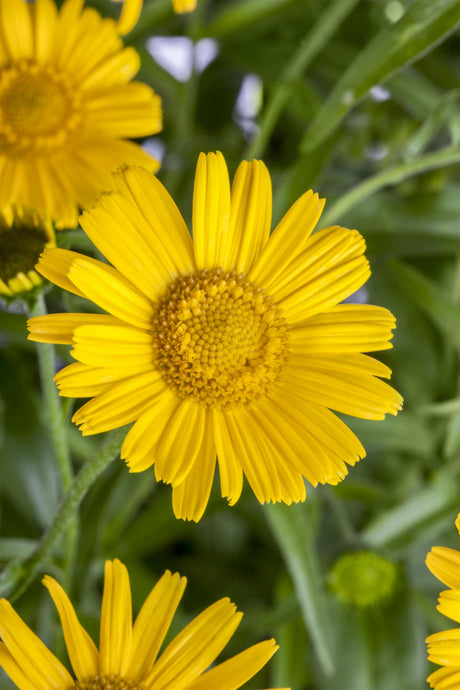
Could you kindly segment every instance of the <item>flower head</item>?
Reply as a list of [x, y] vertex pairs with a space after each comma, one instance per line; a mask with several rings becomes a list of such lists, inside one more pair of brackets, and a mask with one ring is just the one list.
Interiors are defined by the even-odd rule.
[[180, 690], [237, 690], [263, 667], [278, 648], [273, 639], [258, 643], [232, 658], [207, 670], [224, 648], [238, 626], [242, 616], [228, 598], [221, 599], [193, 619], [159, 655], [160, 650], [185, 588], [186, 579], [166, 571], [150, 593], [133, 624], [132, 617], [130, 584], [127, 569], [119, 560], [106, 561], [101, 617], [99, 650], [80, 623], [71, 602], [58, 582], [46, 575], [43, 582], [49, 591], [59, 614], [69, 657], [76, 679], [68, 671], [29, 628], [5, 599], [0, 599], [0, 664], [20, 690], [142, 690], [157, 688]]
[[140, 67], [139, 56], [133, 48], [123, 48], [115, 21], [101, 18], [95, 10], [83, 7], [83, 0], [66, 0], [59, 12], [53, 0], [37, 0], [33, 4], [22, 0], [0, 0], [0, 176], [4, 182], [0, 189], [0, 207], [13, 203], [25, 205], [51, 217], [59, 227], [76, 225], [79, 207], [93, 203], [100, 191], [110, 188], [111, 181], [110, 172], [121, 163], [140, 164], [154, 171], [159, 165], [137, 145], [123, 140], [128, 137], [139, 137], [157, 132], [161, 129], [161, 101], [147, 85], [131, 81]]
[[62, 396], [93, 397], [73, 416], [84, 434], [94, 434], [135, 421], [121, 448], [131, 471], [139, 472], [154, 464], [157, 479], [173, 485], [173, 507], [177, 517], [198, 520], [206, 507], [218, 459], [222, 495], [233, 505], [240, 496], [245, 475], [259, 501], [297, 502], [305, 499], [305, 478], [312, 483], [338, 483], [365, 452], [357, 438], [330, 409], [369, 419], [382, 419], [387, 411], [395, 415], [402, 403], [399, 394], [377, 377], [389, 377], [390, 369], [362, 352], [388, 348], [395, 317], [381, 307], [338, 303], [359, 288], [370, 275], [362, 237], [355, 231], [333, 226], [312, 234], [324, 203], [309, 191], [294, 204], [269, 237], [271, 221], [271, 182], [263, 162], [241, 163], [231, 188], [222, 154], [201, 154], [197, 166], [193, 205], [193, 242], [177, 207], [157, 178], [141, 168], [128, 167], [115, 174], [117, 191], [103, 196], [80, 220], [85, 232], [114, 266], [63, 249], [45, 250], [37, 269], [57, 285], [93, 301], [109, 314], [59, 314], [31, 319], [31, 340], [71, 344], [75, 361], [55, 377]]
[[[455, 628], [430, 635], [427, 639], [428, 647], [428, 660], [443, 667], [430, 675], [427, 679], [431, 687], [437, 690], [460, 690], [460, 628]], [[441, 592], [437, 609], [444, 615], [460, 624], [460, 551], [445, 547], [433, 547], [427, 556], [426, 563], [429, 570], [444, 584], [451, 589]], [[460, 535], [460, 513], [455, 522]]]
[[330, 583], [331, 587], [339, 599], [345, 603], [361, 608], [373, 606], [386, 600], [393, 593], [397, 574], [396, 565], [375, 553], [368, 551], [362, 551], [355, 553], [348, 553], [343, 556], [334, 564], [330, 574]]
[[0, 211], [0, 295], [9, 298], [23, 296], [33, 290], [43, 282], [34, 269], [37, 261], [44, 247], [55, 247], [55, 236], [51, 222], [35, 212], [22, 206], [9, 206]]

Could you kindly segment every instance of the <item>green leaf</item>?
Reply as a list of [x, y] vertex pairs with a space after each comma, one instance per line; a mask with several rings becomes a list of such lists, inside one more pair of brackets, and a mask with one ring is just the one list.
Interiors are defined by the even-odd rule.
[[363, 543], [372, 548], [380, 548], [395, 544], [403, 539], [405, 543], [414, 541], [414, 537], [422, 525], [429, 525], [438, 517], [455, 506], [458, 501], [458, 488], [449, 473], [439, 474], [431, 484], [418, 490], [415, 494], [406, 498], [403, 502], [372, 520], [361, 534]]
[[389, 273], [412, 300], [423, 310], [455, 347], [460, 347], [460, 309], [442, 290], [438, 285], [413, 268], [400, 262], [392, 262], [388, 264]]
[[330, 637], [326, 622], [328, 618], [317, 558], [312, 536], [309, 516], [305, 504], [296, 504], [289, 506], [277, 504], [264, 507], [264, 511], [292, 578], [306, 627], [309, 633], [319, 661], [324, 672], [328, 676], [334, 672], [334, 665], [330, 645]]
[[385, 82], [392, 74], [423, 56], [448, 36], [453, 33], [460, 22], [460, 0], [418, 0], [406, 12], [400, 20], [393, 25], [380, 31], [357, 56], [333, 90], [311, 125], [302, 142], [300, 151], [305, 152], [314, 148], [326, 138], [338, 125], [346, 113], [356, 105], [374, 85]]

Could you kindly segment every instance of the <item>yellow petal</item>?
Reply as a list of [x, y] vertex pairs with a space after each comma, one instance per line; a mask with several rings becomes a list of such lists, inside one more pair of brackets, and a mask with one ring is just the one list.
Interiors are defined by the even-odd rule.
[[13, 660], [19, 667], [23, 675], [29, 679], [34, 679], [38, 688], [54, 688], [58, 690], [69, 690], [74, 687], [74, 681], [66, 669], [22, 620], [10, 604], [3, 598], [0, 602], [0, 636]]
[[178, 573], [172, 574], [167, 570], [152, 590], [143, 605], [136, 619], [133, 630], [132, 647], [132, 654], [128, 676], [136, 682], [141, 683], [153, 668], [159, 651], [170, 625], [186, 586], [186, 578], [180, 577]]
[[197, 0], [172, 0], [175, 13], [185, 13], [193, 11], [196, 8]]
[[227, 241], [230, 213], [230, 186], [227, 167], [221, 152], [206, 154], [200, 153], [196, 169], [193, 200], [193, 235], [196, 264], [199, 269], [218, 267], [222, 251], [222, 245]]
[[75, 359], [89, 366], [115, 368], [119, 367], [124, 368], [135, 362], [138, 366], [144, 365], [146, 371], [153, 369], [153, 353], [150, 333], [127, 326], [84, 325], [75, 329], [73, 339], [74, 347], [71, 353]]
[[124, 0], [123, 6], [118, 24], [118, 30], [121, 35], [125, 35], [133, 29], [137, 22], [141, 13], [143, 0]]
[[444, 584], [453, 589], [460, 589], [460, 552], [447, 547], [440, 547], [434, 546], [428, 554], [426, 560], [426, 564], [429, 570]]
[[250, 163], [246, 161], [242, 162], [236, 172], [231, 191], [231, 201], [230, 222], [228, 235], [222, 236], [218, 260], [218, 264], [229, 270], [248, 273], [256, 261], [268, 239], [270, 233], [272, 210], [272, 193], [270, 176], [266, 167], [262, 161], [255, 160]]
[[74, 609], [68, 597], [60, 585], [54, 579], [49, 576], [44, 576], [43, 583], [49, 591], [58, 611], [60, 617], [68, 654], [74, 671], [78, 679], [81, 680], [98, 675], [99, 669], [99, 657], [97, 648], [85, 629], [81, 626]]
[[153, 316], [153, 305], [143, 294], [136, 289], [134, 285], [115, 269], [102, 263], [88, 262], [84, 257], [80, 257], [72, 263], [68, 273], [68, 277], [74, 285], [84, 293], [85, 297], [123, 321], [139, 328], [149, 329]]
[[201, 518], [207, 506], [215, 473], [216, 459], [216, 450], [211, 423], [206, 419], [203, 441], [199, 452], [191, 469], [183, 481], [172, 489], [173, 509], [176, 518], [198, 522]]
[[111, 316], [99, 314], [71, 313], [63, 313], [61, 314], [53, 314], [34, 317], [28, 320], [28, 328], [30, 332], [28, 338], [36, 342], [62, 344], [73, 344], [73, 333], [75, 329], [82, 325], [88, 324], [95, 325], [124, 325], [121, 321]]
[[304, 250], [308, 243], [311, 234], [321, 214], [325, 202], [310, 190], [301, 196], [288, 211], [274, 230], [268, 242], [264, 247], [254, 267], [249, 274], [250, 280], [260, 284], [268, 290], [278, 282], [284, 276], [287, 265]]
[[0, 25], [2, 28], [2, 36], [4, 44], [11, 58], [11, 62], [32, 58], [34, 51], [34, 47], [30, 9], [27, 3], [22, 0], [3, 0], [0, 4]]
[[55, 39], [57, 20], [58, 15], [56, 6], [52, 0], [36, 0], [34, 7], [35, 13], [35, 57], [38, 62], [47, 62], [51, 57]]
[[101, 612], [100, 639], [100, 675], [108, 675], [113, 674], [123, 676], [127, 673], [131, 654], [132, 630], [132, 614], [131, 593], [128, 572], [126, 568], [119, 560], [106, 561], [103, 596]]
[[393, 347], [389, 341], [392, 337], [392, 331], [395, 327], [395, 319], [389, 311], [380, 307], [369, 305], [340, 304], [310, 318], [300, 325], [296, 324], [290, 331], [290, 342], [294, 351], [305, 354], [316, 353], [346, 353], [374, 351]]
[[234, 505], [238, 500], [241, 494], [243, 486], [243, 472], [241, 464], [233, 446], [232, 439], [227, 420], [227, 417], [222, 410], [212, 409], [211, 413], [212, 415], [214, 432], [219, 468], [219, 472], [222, 497], [227, 497], [229, 505]]
[[31, 678], [26, 675], [27, 671], [24, 671], [23, 667], [17, 663], [4, 644], [0, 641], [0, 666], [20, 690], [49, 690], [49, 687], [45, 678], [40, 678], [34, 673]]
[[157, 479], [175, 485], [179, 484], [185, 479], [200, 451], [206, 423], [206, 412], [204, 407], [193, 400], [185, 398], [171, 416], [153, 450], [155, 461], [155, 475]]
[[109, 385], [104, 390], [78, 410], [73, 416], [72, 421], [77, 424], [84, 435], [96, 434], [123, 426], [136, 420], [149, 407], [150, 401], [153, 397], [158, 396], [165, 390], [166, 385], [158, 371], [150, 371]]
[[184, 690], [212, 663], [225, 646], [238, 626], [242, 616], [236, 609], [229, 599], [222, 599], [206, 609], [184, 628], [168, 646], [158, 660], [151, 672], [144, 681], [147, 687], [151, 686], [158, 690]]
[[271, 639], [252, 646], [239, 654], [213, 668], [202, 675], [189, 686], [186, 690], [215, 690], [217, 687], [220, 690], [236, 690], [239, 688], [257, 673], [268, 661], [277, 650], [279, 648], [273, 639]]
[[455, 621], [460, 623], [460, 590], [447, 590], [440, 593], [439, 604], [437, 608], [441, 613]]

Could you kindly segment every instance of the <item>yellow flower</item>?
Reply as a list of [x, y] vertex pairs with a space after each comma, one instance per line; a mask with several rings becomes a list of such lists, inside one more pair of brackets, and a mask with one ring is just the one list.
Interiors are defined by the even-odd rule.
[[328, 408], [367, 419], [379, 419], [401, 408], [401, 396], [376, 376], [389, 377], [390, 369], [362, 352], [388, 348], [395, 319], [386, 309], [367, 305], [337, 304], [364, 284], [370, 273], [363, 238], [355, 231], [333, 226], [312, 234], [324, 204], [312, 191], [305, 193], [286, 214], [269, 238], [272, 207], [270, 176], [262, 161], [244, 162], [238, 168], [231, 191], [225, 162], [221, 153], [200, 156], [197, 167], [193, 203], [193, 242], [177, 207], [158, 179], [144, 170], [129, 166], [115, 175], [117, 191], [101, 197], [97, 205], [81, 217], [82, 228], [114, 267], [61, 248], [45, 250], [37, 267], [40, 273], [61, 287], [93, 301], [110, 314], [58, 314], [30, 320], [31, 340], [74, 345], [71, 354], [78, 361], [59, 372], [55, 379], [63, 396], [94, 397], [73, 416], [84, 434], [95, 434], [136, 421], [126, 437], [121, 453], [134, 473], [154, 464], [157, 479], [172, 484], [175, 516], [199, 521], [207, 503], [218, 457], [222, 495], [233, 505], [241, 494], [244, 473], [259, 501], [299, 502], [305, 499], [304, 477], [313, 484], [339, 482], [366, 451], [348, 427]]
[[[121, 35], [124, 35], [128, 33], [133, 29], [137, 22], [141, 13], [143, 4], [143, 0], [123, 0], [123, 5], [118, 26], [118, 30]], [[185, 13], [193, 11], [196, 6], [197, 0], [172, 0], [175, 13]], [[115, 0], [118, 2], [121, 0]]]
[[47, 587], [59, 613], [69, 658], [77, 680], [71, 674], [28, 627], [5, 599], [0, 600], [0, 664], [20, 690], [148, 690], [155, 688], [182, 690], [237, 690], [263, 667], [278, 648], [273, 639], [261, 642], [207, 671], [234, 633], [242, 617], [228, 598], [221, 599], [206, 609], [194, 619], [176, 636], [159, 656], [159, 652], [186, 585], [186, 578], [166, 571], [148, 596], [133, 625], [129, 577], [126, 567], [118, 560], [106, 561], [104, 587], [101, 614], [99, 651], [79, 621], [71, 602], [62, 588], [52, 577], [45, 576], [43, 583]]
[[9, 206], [0, 211], [0, 295], [10, 298], [30, 292], [42, 283], [42, 279], [34, 270], [37, 261], [44, 247], [55, 247], [55, 234], [50, 220], [23, 206]]
[[59, 12], [53, 0], [37, 0], [31, 4], [23, 0], [0, 0], [0, 179], [0, 207], [13, 203], [25, 205], [51, 217], [60, 227], [77, 225], [78, 207], [90, 205], [102, 190], [110, 188], [112, 170], [122, 163], [139, 164], [156, 171], [158, 163], [152, 159], [136, 144], [122, 140], [128, 137], [141, 137], [161, 130], [161, 101], [148, 86], [137, 82], [130, 83], [140, 66], [139, 56], [133, 48], [124, 48], [115, 21], [101, 18], [94, 9], [83, 9], [83, 0], [66, 0]]
[[[439, 690], [460, 690], [460, 628], [440, 632], [429, 636], [426, 641], [428, 645], [428, 660], [443, 667], [430, 675], [427, 680], [432, 688]], [[444, 615], [460, 624], [460, 552], [446, 547], [433, 547], [427, 556], [426, 563], [429, 570], [444, 584], [451, 589], [441, 592], [437, 609]], [[460, 534], [460, 513], [455, 522], [458, 531]]]

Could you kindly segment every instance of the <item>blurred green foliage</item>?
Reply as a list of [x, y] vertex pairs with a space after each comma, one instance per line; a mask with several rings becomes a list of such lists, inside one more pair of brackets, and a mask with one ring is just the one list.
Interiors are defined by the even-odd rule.
[[[384, 422], [347, 420], [369, 453], [341, 485], [310, 490], [304, 506], [259, 506], [249, 490], [234, 508], [227, 508], [215, 487], [208, 510], [198, 526], [173, 519], [169, 488], [155, 484], [152, 472], [130, 475], [120, 461], [111, 465], [94, 484], [82, 504], [77, 557], [66, 580], [82, 620], [96, 639], [104, 558], [119, 557], [129, 568], [136, 611], [163, 569], [178, 570], [190, 579], [184, 601], [173, 627], [176, 631], [188, 618], [222, 596], [230, 596], [246, 616], [225, 654], [234, 653], [271, 634], [282, 646], [270, 665], [248, 687], [290, 686], [298, 690], [414, 690], [424, 687], [429, 668], [423, 643], [426, 634], [452, 625], [435, 612], [436, 595], [443, 587], [425, 570], [424, 557], [434, 543], [460, 548], [453, 521], [460, 510], [460, 174], [460, 40], [454, 32], [460, 21], [460, 0], [199, 0], [197, 12], [187, 17], [174, 16], [168, 0], [145, 0], [142, 18], [127, 40], [143, 57], [139, 78], [154, 87], [163, 97], [165, 125], [159, 138], [166, 148], [160, 175], [186, 217], [190, 217], [194, 168], [199, 151], [222, 150], [233, 173], [241, 159], [255, 154], [266, 161], [273, 179], [275, 220], [309, 186], [327, 198], [326, 221], [356, 228], [365, 236], [373, 274], [362, 296], [371, 303], [387, 306], [399, 321], [393, 349], [381, 356], [393, 369], [393, 385], [405, 396], [405, 411]], [[21, 578], [23, 566], [50, 524], [60, 502], [60, 493], [46, 411], [42, 403], [35, 349], [25, 338], [25, 318], [18, 304], [0, 314], [0, 562], [10, 565], [0, 585], [7, 594]], [[353, 610], [335, 599], [327, 580], [332, 565], [344, 552], [371, 549], [397, 565], [398, 583], [392, 599], [369, 610]], [[206, 37], [215, 40], [218, 54], [205, 70], [182, 83], [161, 67], [147, 50], [148, 38], [186, 36], [195, 43]], [[60, 654], [65, 654], [50, 599], [36, 577], [16, 605], [29, 624]], [[65, 409], [71, 451], [76, 470], [101, 447], [101, 437], [83, 438], [67, 421], [70, 411]], [[248, 74], [257, 76], [253, 113], [244, 115], [236, 109], [237, 98]], [[69, 567], [64, 544], [38, 568], [60, 578]], [[46, 297], [50, 311], [79, 310], [80, 301], [49, 288]], [[75, 231], [60, 236], [67, 246], [92, 252], [84, 237]], [[87, 2], [113, 17], [119, 8], [106, 0]], [[58, 367], [70, 358], [65, 348], [58, 351]]]

